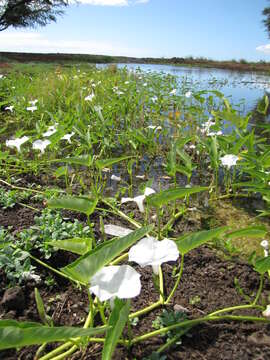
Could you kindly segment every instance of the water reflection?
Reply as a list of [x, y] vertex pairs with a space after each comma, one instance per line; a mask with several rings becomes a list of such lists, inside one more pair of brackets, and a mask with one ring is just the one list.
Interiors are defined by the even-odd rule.
[[[265, 89], [270, 88], [270, 79], [269, 75], [263, 73], [249, 72], [241, 72], [233, 70], [195, 67], [152, 64], [116, 64], [120, 68], [125, 68], [135, 70], [139, 68], [143, 71], [160, 72], [173, 75], [177, 77], [180, 86], [185, 81], [187, 81], [191, 89], [202, 90], [202, 89], [213, 90], [219, 90], [229, 99], [234, 106], [239, 106], [239, 109], [245, 113], [253, 110], [258, 102], [265, 94]], [[104, 65], [96, 65], [99, 66], [106, 66]]]

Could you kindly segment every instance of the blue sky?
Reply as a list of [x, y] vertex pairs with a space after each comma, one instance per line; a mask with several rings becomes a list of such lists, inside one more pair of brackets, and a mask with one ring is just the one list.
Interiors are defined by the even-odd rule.
[[248, 60], [270, 60], [270, 41], [263, 26], [261, 13], [264, 7], [270, 3], [266, 0], [106, 0], [79, 0], [80, 4], [72, 5], [67, 8], [64, 16], [58, 18], [57, 23], [50, 24], [43, 28], [31, 29], [9, 29], [0, 33], [0, 51], [54, 52], [103, 54], [135, 56], [164, 57], [170, 57], [201, 56], [221, 60], [239, 59], [244, 58]]

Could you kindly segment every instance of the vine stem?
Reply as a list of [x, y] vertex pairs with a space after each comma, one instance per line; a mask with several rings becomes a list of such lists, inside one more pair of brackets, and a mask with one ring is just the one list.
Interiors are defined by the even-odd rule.
[[184, 265], [184, 255], [182, 255], [181, 258], [180, 270], [176, 281], [173, 288], [170, 293], [166, 301], [165, 300], [165, 305], [167, 305], [169, 303], [173, 296], [178, 286], [182, 276]]
[[152, 337], [160, 335], [179, 328], [188, 327], [192, 327], [199, 324], [204, 322], [217, 321], [225, 320], [238, 321], [245, 321], [258, 322], [269, 323], [270, 325], [270, 320], [265, 318], [261, 318], [252, 316], [236, 316], [232, 315], [218, 316], [211, 316], [209, 315], [204, 317], [192, 320], [187, 320], [173, 325], [156, 330], [143, 335], [137, 337], [132, 340], [132, 345], [141, 341], [146, 340]]
[[252, 304], [255, 305], [256, 305], [259, 299], [262, 292], [263, 287], [264, 275], [265, 274], [261, 274], [260, 278], [260, 282], [258, 291], [256, 296]]
[[45, 194], [45, 192], [40, 191], [33, 189], [22, 187], [16, 186], [5, 181], [1, 179], [0, 178], [0, 182], [14, 189], [33, 192], [40, 194]]
[[163, 304], [161, 302], [160, 300], [140, 310], [129, 315], [129, 318], [132, 319], [136, 317], [138, 317], [147, 313], [153, 310]]
[[219, 310], [216, 311], [209, 314], [209, 316], [215, 316], [222, 313], [227, 312], [231, 312], [237, 310], [241, 310], [254, 308], [255, 309], [264, 310], [264, 307], [262, 306], [252, 304], [248, 304], [246, 305], [242, 305], [230, 307]]
[[[74, 341], [78, 341], [81, 338], [76, 338], [72, 341], [69, 341], [52, 351], [39, 359], [42, 360], [59, 360], [63, 359], [67, 356], [72, 354], [78, 347], [78, 345], [74, 345]], [[83, 328], [88, 328], [89, 326], [93, 321], [93, 306], [90, 306], [90, 310], [84, 325]], [[60, 353], [66, 349], [69, 348], [71, 348], [65, 352], [61, 354]]]

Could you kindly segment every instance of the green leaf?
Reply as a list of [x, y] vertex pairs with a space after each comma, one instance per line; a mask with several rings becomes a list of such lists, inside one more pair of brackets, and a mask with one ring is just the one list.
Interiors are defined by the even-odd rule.
[[114, 307], [109, 320], [108, 324], [110, 328], [107, 332], [105, 341], [102, 353], [102, 360], [108, 360], [112, 359], [112, 356], [117, 344], [117, 342], [121, 335], [128, 319], [130, 308], [130, 301], [123, 301], [116, 298], [114, 302]]
[[106, 167], [109, 167], [116, 163], [120, 162], [127, 159], [131, 158], [133, 156], [122, 156], [122, 157], [106, 159], [102, 160], [96, 160], [95, 165], [96, 163], [97, 168], [101, 170]]
[[194, 249], [211, 240], [214, 238], [219, 236], [223, 234], [228, 228], [229, 227], [219, 227], [219, 228], [208, 230], [198, 232], [185, 235], [175, 240], [176, 243], [179, 251], [182, 256], [186, 254], [193, 249]]
[[171, 201], [178, 199], [183, 198], [192, 194], [208, 190], [208, 187], [194, 187], [192, 188], [175, 188], [167, 190], [162, 191], [159, 193], [151, 195], [147, 197], [146, 198], [146, 202], [150, 205], [157, 207], [159, 207], [166, 204]]
[[6, 349], [46, 343], [53, 342], [64, 341], [74, 337], [91, 336], [102, 333], [108, 329], [107, 327], [97, 328], [90, 328], [86, 329], [71, 327], [55, 327], [41, 326], [40, 324], [32, 323], [21, 323], [14, 320], [0, 320], [0, 350]]
[[74, 279], [86, 284], [89, 284], [91, 277], [98, 271], [106, 265], [107, 265], [115, 258], [134, 243], [140, 239], [153, 229], [153, 225], [149, 225], [134, 231], [126, 236], [108, 241], [98, 246], [94, 249], [67, 266], [61, 269], [65, 273]]
[[98, 200], [97, 198], [92, 199], [85, 197], [69, 196], [65, 196], [67, 197], [55, 198], [48, 200], [48, 206], [49, 208], [58, 209], [66, 209], [75, 211], [86, 214], [88, 216], [90, 216], [94, 211], [97, 204]]
[[54, 175], [57, 179], [58, 178], [62, 176], [66, 176], [68, 172], [67, 166], [64, 166], [57, 168], [54, 173]]
[[270, 256], [257, 260], [255, 263], [255, 267], [254, 268], [258, 273], [263, 274], [270, 270]]
[[47, 243], [59, 249], [65, 250], [76, 254], [83, 255], [88, 252], [92, 249], [92, 239], [90, 238], [73, 238], [71, 239], [57, 240], [49, 242]]
[[249, 226], [249, 227], [231, 232], [231, 233], [226, 234], [226, 238], [228, 239], [232, 239], [242, 237], [248, 236], [249, 237], [256, 238], [265, 237], [265, 236], [267, 233], [267, 231], [265, 227], [263, 226]]
[[59, 162], [63, 162], [69, 164], [79, 165], [88, 167], [91, 166], [92, 162], [92, 157], [89, 155], [80, 155], [82, 156], [74, 157], [70, 157], [57, 160], [55, 161]]
[[48, 316], [46, 313], [43, 301], [39, 292], [37, 288], [35, 288], [35, 299], [39, 316], [41, 320], [44, 324], [49, 326], [53, 325], [51, 318], [49, 317]]

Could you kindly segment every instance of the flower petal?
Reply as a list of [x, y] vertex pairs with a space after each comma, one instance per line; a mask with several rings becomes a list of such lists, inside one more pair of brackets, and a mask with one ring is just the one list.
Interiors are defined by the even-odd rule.
[[140, 274], [129, 265], [122, 265], [120, 266], [109, 266], [105, 267], [99, 271], [92, 277], [91, 281], [90, 292], [95, 294], [99, 299], [100, 301], [104, 301], [116, 296], [122, 299], [132, 298], [140, 294], [141, 289]]
[[105, 235], [106, 234], [108, 235], [120, 237], [125, 236], [131, 233], [133, 231], [130, 229], [126, 228], [112, 224], [108, 224], [104, 226]]

